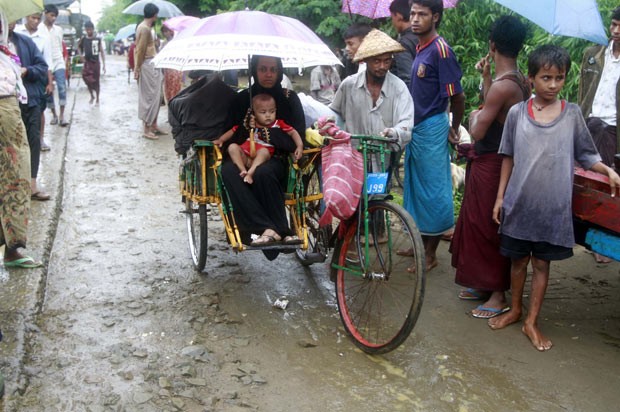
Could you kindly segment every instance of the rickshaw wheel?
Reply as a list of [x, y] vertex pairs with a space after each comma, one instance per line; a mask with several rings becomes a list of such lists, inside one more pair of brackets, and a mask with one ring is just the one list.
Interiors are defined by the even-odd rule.
[[[425, 274], [425, 259], [422, 238], [412, 218], [401, 206], [382, 200], [370, 201], [368, 206], [369, 218], [369, 233], [364, 233], [364, 223], [356, 219], [349, 225], [341, 245], [335, 249], [340, 253], [337, 258], [336, 293], [338, 307], [345, 329], [359, 348], [368, 353], [377, 354], [385, 353], [395, 349], [405, 341], [413, 329], [421, 309], [424, 294]], [[368, 256], [366, 256], [366, 244], [368, 240]]]
[[186, 208], [185, 210], [190, 252], [194, 266], [197, 271], [202, 271], [205, 267], [207, 258], [208, 236], [207, 209], [205, 204], [199, 204], [187, 198], [186, 201]]

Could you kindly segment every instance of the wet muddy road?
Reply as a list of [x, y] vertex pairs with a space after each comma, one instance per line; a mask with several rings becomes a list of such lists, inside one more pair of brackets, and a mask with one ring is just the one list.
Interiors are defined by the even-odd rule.
[[[517, 325], [493, 333], [484, 322], [467, 315], [476, 303], [459, 301], [445, 242], [440, 247], [441, 265], [428, 275], [423, 309], [413, 333], [401, 348], [385, 356], [371, 357], [357, 350], [344, 332], [336, 309], [333, 284], [328, 280], [326, 264], [304, 268], [289, 254], [269, 263], [258, 251], [235, 254], [227, 248], [220, 222], [211, 220], [209, 257], [204, 274], [196, 273], [191, 266], [177, 181], [178, 162], [170, 135], [153, 141], [142, 138], [137, 113], [137, 87], [133, 81], [128, 85], [124, 59], [108, 56], [108, 74], [103, 78], [101, 105], [91, 106], [83, 83], [73, 78], [70, 91], [71, 125], [68, 130], [47, 125], [46, 135], [53, 149], [42, 157], [41, 181], [55, 197], [51, 202], [33, 204], [29, 252], [45, 261], [44, 270], [0, 270], [0, 323], [6, 339], [0, 344], [0, 367], [6, 378], [5, 411], [455, 411], [616, 411], [620, 400], [620, 263], [597, 267], [591, 256], [579, 247], [573, 259], [554, 266], [540, 325], [556, 345], [549, 353], [536, 353]], [[271, 307], [273, 300], [286, 295], [291, 303], [285, 311]], [[162, 107], [159, 124], [168, 129], [166, 110]]]

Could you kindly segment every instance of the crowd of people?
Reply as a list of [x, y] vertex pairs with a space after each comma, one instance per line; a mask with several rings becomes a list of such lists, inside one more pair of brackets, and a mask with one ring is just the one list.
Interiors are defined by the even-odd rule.
[[[500, 329], [521, 320], [523, 313], [523, 291], [529, 262], [533, 268], [532, 291], [522, 330], [539, 352], [552, 348], [552, 342], [539, 330], [538, 320], [549, 277], [550, 262], [570, 258], [575, 241], [573, 233], [571, 203], [573, 168], [575, 164], [608, 176], [613, 196], [620, 185], [620, 180], [611, 163], [615, 153], [617, 105], [613, 86], [618, 84], [616, 37], [619, 41], [620, 8], [613, 13], [611, 30], [612, 38], [608, 47], [592, 49], [583, 64], [585, 73], [597, 73], [596, 79], [581, 80], [590, 109], [558, 98], [571, 64], [567, 51], [557, 46], [542, 45], [528, 56], [528, 73], [523, 75], [516, 64], [526, 36], [526, 26], [515, 16], [500, 17], [490, 29], [488, 53], [476, 66], [481, 74], [482, 107], [471, 114], [469, 128], [474, 141], [469, 145], [460, 143], [460, 131], [465, 109], [461, 67], [451, 47], [438, 32], [443, 14], [442, 0], [395, 0], [391, 5], [392, 21], [399, 34], [397, 42], [381, 31], [356, 23], [344, 31], [345, 49], [351, 60], [345, 67], [341, 84], [335, 88], [330, 68], [318, 67], [313, 70], [312, 97], [326, 102], [334, 92], [328, 107], [341, 117], [344, 131], [354, 134], [381, 134], [405, 149], [404, 207], [413, 217], [423, 237], [427, 272], [438, 266], [437, 249], [442, 235], [455, 229], [450, 248], [456, 283], [463, 286], [458, 298], [483, 301], [470, 313], [477, 318], [487, 319], [491, 329]], [[239, 227], [245, 235], [260, 234], [259, 244], [278, 244], [290, 237], [283, 206], [283, 163], [275, 155], [254, 170], [255, 176], [249, 181], [243, 179], [245, 164], [225, 160], [222, 175], [231, 195]], [[291, 122], [303, 113], [295, 93], [280, 86], [283, 72], [279, 59], [266, 57], [252, 61], [253, 93], [269, 93], [276, 99], [277, 112]], [[455, 228], [452, 183], [449, 147], [453, 144], [467, 160], [467, 174], [463, 206]], [[234, 125], [245, 126], [251, 113], [248, 95], [242, 94], [232, 107]], [[398, 250], [397, 254], [410, 255], [413, 250]], [[603, 162], [599, 152], [612, 154]], [[272, 259], [276, 253], [271, 250], [264, 252]], [[506, 297], [506, 291], [512, 290], [510, 304]]]
[[[620, 178], [614, 170], [620, 108], [620, 7], [612, 12], [610, 44], [587, 49], [582, 62], [578, 105], [558, 98], [571, 64], [568, 52], [556, 46], [542, 45], [528, 56], [528, 74], [521, 73], [516, 62], [526, 37], [526, 27], [516, 16], [505, 16], [496, 20], [490, 28], [488, 53], [475, 65], [481, 76], [481, 108], [471, 113], [468, 127], [473, 143], [460, 143], [460, 132], [465, 110], [461, 67], [453, 50], [439, 32], [443, 14], [443, 0], [394, 0], [389, 8], [398, 39], [358, 22], [345, 30], [343, 38], [348, 59], [341, 75], [333, 66], [318, 66], [311, 72], [310, 95], [340, 116], [345, 131], [355, 134], [387, 136], [398, 148], [404, 148], [404, 207], [413, 217], [423, 237], [427, 272], [438, 266], [437, 250], [442, 235], [455, 230], [450, 246], [456, 284], [463, 286], [457, 298], [482, 302], [470, 313], [477, 318], [487, 319], [491, 329], [499, 329], [520, 321], [523, 315], [523, 289], [530, 261], [533, 269], [530, 304], [522, 329], [537, 350], [546, 351], [553, 345], [537, 325], [549, 277], [550, 262], [571, 257], [574, 243], [571, 208], [573, 164], [607, 175], [613, 192], [620, 186]], [[52, 111], [51, 125], [66, 126], [66, 60], [62, 48], [62, 33], [54, 23], [59, 10], [47, 5], [43, 14], [30, 15], [19, 30], [0, 13], [0, 179], [0, 245], [5, 245], [4, 262], [5, 267], [35, 268], [42, 264], [19, 250], [25, 248], [30, 202], [52, 198], [37, 183], [41, 150], [49, 150], [43, 139], [46, 107]], [[298, 95], [290, 87], [283, 87], [284, 71], [280, 58], [253, 55], [250, 68], [254, 82], [249, 89], [236, 94], [229, 109], [223, 136], [215, 136], [216, 143], [228, 149], [221, 170], [244, 242], [257, 246], [300, 243], [290, 230], [284, 206], [284, 189], [289, 152], [300, 158], [305, 127], [304, 108]], [[153, 29], [159, 8], [149, 2], [144, 9], [144, 18], [135, 31], [134, 74], [139, 90], [138, 116], [146, 139], [157, 139], [162, 132], [157, 124], [163, 91], [167, 103], [181, 90], [180, 72], [162, 72], [153, 65], [157, 39]], [[84, 58], [83, 78], [94, 104], [99, 104], [100, 72], [105, 73], [104, 48], [90, 21], [77, 49]], [[467, 159], [467, 176], [462, 207], [455, 226], [450, 158], [451, 144]], [[259, 129], [257, 147], [248, 146], [248, 130]], [[267, 259], [276, 259], [278, 250], [265, 249]], [[174, 34], [169, 30], [163, 30], [167, 45]], [[608, 258], [596, 254], [597, 262], [609, 262]], [[397, 250], [400, 255], [411, 255], [413, 250]], [[54, 86], [58, 96], [58, 112], [54, 99]]]

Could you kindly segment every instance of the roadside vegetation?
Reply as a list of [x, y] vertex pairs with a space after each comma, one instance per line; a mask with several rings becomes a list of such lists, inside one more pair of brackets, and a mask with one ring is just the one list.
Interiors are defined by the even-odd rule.
[[[341, 34], [352, 21], [366, 21], [395, 36], [389, 19], [372, 20], [356, 15], [349, 15], [341, 12], [341, 0], [172, 0], [185, 14], [202, 17], [230, 10], [242, 10], [247, 4], [249, 8], [297, 18], [313, 29], [328, 44], [334, 48], [343, 48]], [[452, 46], [463, 68], [463, 84], [467, 98], [467, 113], [479, 106], [478, 95], [479, 76], [474, 67], [475, 63], [487, 53], [488, 28], [497, 17], [512, 12], [491, 0], [461, 0], [456, 8], [445, 10], [439, 32]], [[547, 43], [559, 44], [570, 52], [573, 62], [562, 97], [574, 102], [577, 96], [579, 67], [584, 49], [592, 44], [588, 41], [572, 38], [550, 35], [532, 23], [528, 23], [530, 34], [519, 62], [522, 70], [526, 71], [526, 56], [536, 46]], [[123, 26], [140, 20], [138, 16], [124, 15], [121, 11], [130, 4], [132, 0], [115, 0], [112, 5], [105, 8], [97, 29], [114, 33]], [[610, 26], [609, 12], [618, 5], [617, 0], [598, 0], [605, 27]]]

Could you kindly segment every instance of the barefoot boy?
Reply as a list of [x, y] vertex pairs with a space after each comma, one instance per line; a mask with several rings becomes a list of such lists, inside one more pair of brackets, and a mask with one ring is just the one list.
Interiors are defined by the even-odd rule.
[[571, 63], [568, 53], [558, 46], [545, 45], [532, 52], [528, 60], [528, 74], [536, 93], [534, 97], [511, 108], [506, 120], [499, 152], [504, 155], [497, 198], [493, 211], [493, 219], [500, 224], [501, 241], [500, 252], [511, 259], [512, 310], [488, 321], [491, 329], [500, 329], [520, 320], [522, 313], [522, 299], [528, 264], [531, 259], [533, 270], [530, 305], [522, 330], [538, 351], [546, 351], [552, 347], [552, 342], [540, 332], [537, 323], [549, 277], [550, 261], [565, 259], [571, 257], [574, 240], [571, 205], [574, 161], [578, 161], [583, 167], [608, 176], [613, 197], [620, 184], [620, 177], [610, 168], [602, 163], [578, 106], [558, 99]]
[[[294, 154], [295, 159], [299, 160], [303, 153], [303, 143], [299, 134], [295, 129], [287, 124], [282, 120], [276, 118], [276, 104], [274, 98], [267, 94], [258, 94], [252, 98], [252, 109], [255, 121], [254, 129], [255, 147], [255, 153], [251, 153], [251, 145], [249, 137], [243, 144], [230, 143], [227, 151], [233, 162], [240, 170], [240, 176], [244, 178], [244, 182], [249, 184], [253, 183], [253, 176], [256, 168], [270, 159], [274, 152], [275, 148], [269, 141], [269, 128], [278, 128], [289, 135], [295, 143], [296, 147]], [[235, 126], [213, 142], [221, 147], [223, 143], [230, 139], [240, 127]]]
[[82, 72], [82, 76], [90, 94], [90, 104], [96, 103], [99, 104], [100, 85], [100, 63], [99, 56], [101, 56], [101, 61], [103, 73], [106, 74], [104, 49], [100, 38], [95, 36], [94, 29], [94, 25], [91, 21], [87, 21], [84, 25], [86, 35], [81, 38], [78, 44], [78, 49], [84, 60]]

